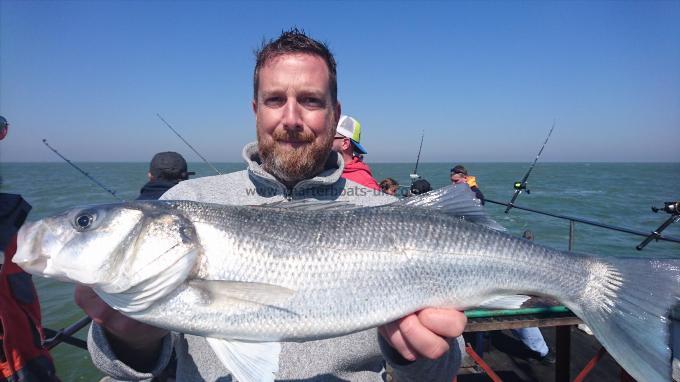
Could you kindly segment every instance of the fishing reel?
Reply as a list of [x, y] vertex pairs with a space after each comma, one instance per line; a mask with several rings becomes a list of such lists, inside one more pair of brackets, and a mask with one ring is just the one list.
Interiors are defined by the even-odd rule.
[[638, 250], [642, 250], [647, 244], [653, 240], [658, 240], [662, 233], [667, 227], [676, 222], [680, 221], [680, 201], [676, 201], [674, 202], [664, 202], [664, 206], [660, 208], [652, 206], [651, 208], [654, 213], [657, 213], [661, 211], [665, 212], [672, 215], [635, 248]]
[[528, 194], [530, 194], [530, 190], [527, 187], [527, 182], [523, 183], [519, 181], [518, 181], [514, 183], [513, 188], [517, 191], [524, 191]]
[[651, 209], [654, 213], [658, 213], [659, 211], [663, 211], [669, 214], [674, 215], [680, 215], [680, 201], [675, 201], [677, 202], [664, 202], [664, 206], [660, 208], [652, 206]]

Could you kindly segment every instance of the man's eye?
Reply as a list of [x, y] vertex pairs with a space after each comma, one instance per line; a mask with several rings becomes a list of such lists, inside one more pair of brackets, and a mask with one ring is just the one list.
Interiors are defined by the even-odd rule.
[[304, 97], [301, 101], [302, 104], [307, 107], [317, 108], [321, 108], [325, 106], [325, 104], [322, 99], [314, 97]]
[[264, 102], [266, 106], [271, 107], [279, 107], [285, 104], [285, 99], [282, 97], [268, 97], [270, 98], [266, 98]]

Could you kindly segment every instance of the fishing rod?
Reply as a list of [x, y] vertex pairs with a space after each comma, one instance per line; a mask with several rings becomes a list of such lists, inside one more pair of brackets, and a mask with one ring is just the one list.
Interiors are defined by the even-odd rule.
[[110, 194], [115, 198], [121, 201], [125, 201], [117, 196], [115, 191], [108, 188], [98, 181], [93, 177], [72, 162], [67, 158], [57, 151], [57, 150], [50, 146], [46, 139], [42, 139], [42, 141], [46, 147], [47, 147], [53, 152], [73, 167], [78, 171], [97, 185], [104, 190]]
[[64, 342], [83, 349], [87, 349], [87, 343], [80, 339], [71, 336], [84, 327], [92, 321], [91, 317], [86, 316], [66, 328], [56, 331], [44, 327], [45, 334], [51, 337], [45, 339], [42, 344], [45, 349], [50, 350], [59, 344]]
[[660, 208], [656, 207], [651, 207], [652, 211], [655, 213], [662, 211], [672, 215], [654, 231], [645, 238], [636, 248], [637, 250], [641, 250], [648, 244], [653, 240], [657, 240], [657, 241], [661, 238], [661, 234], [667, 227], [676, 222], [680, 221], [680, 201], [673, 202], [665, 202], [663, 207]]
[[[589, 225], [602, 228], [616, 231], [645, 237], [649, 235], [647, 232], [645, 232], [628, 228], [611, 225], [573, 216], [563, 215], [539, 210], [518, 205], [514, 205], [513, 208], [565, 220], [572, 221]], [[680, 237], [666, 236], [659, 235], [655, 238], [658, 240], [666, 241], [680, 244]], [[486, 198], [484, 202], [505, 206], [510, 206], [510, 203], [496, 201]]]
[[553, 123], [548, 135], [537, 155], [528, 170], [523, 177], [521, 181], [515, 182], [513, 186], [514, 190], [514, 193], [505, 211], [506, 215], [514, 205], [515, 201], [519, 195], [524, 190], [526, 190], [527, 194], [530, 194], [530, 191], [527, 187], [527, 180], [530, 174], [535, 166], [547, 143], [554, 129], [555, 125], [555, 120], [553, 120]]
[[197, 155], [210, 167], [219, 175], [223, 174], [218, 170], [209, 162], [193, 147], [164, 119], [158, 112], [157, 114], [158, 118], [170, 129]]
[[417, 169], [419, 164], [419, 160], [421, 153], [424, 136], [424, 132], [423, 130], [421, 137], [420, 145], [414, 170], [412, 174], [410, 174], [411, 181], [413, 184], [413, 181], [420, 178], [420, 177], [417, 173]]

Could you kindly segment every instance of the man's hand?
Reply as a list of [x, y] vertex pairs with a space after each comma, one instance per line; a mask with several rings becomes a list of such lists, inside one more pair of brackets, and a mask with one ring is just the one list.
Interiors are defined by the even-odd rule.
[[129, 318], [108, 306], [91, 288], [80, 285], [76, 285], [74, 296], [77, 305], [98, 324], [104, 328], [108, 335], [109, 343], [120, 360], [139, 371], [147, 371], [156, 361], [163, 339], [170, 331], [148, 325]]
[[445, 338], [453, 338], [462, 334], [468, 319], [463, 313], [453, 309], [433, 308], [427, 308], [382, 326], [378, 328], [379, 332], [391, 346], [397, 350], [401, 356], [410, 361], [414, 361], [420, 356], [430, 359], [436, 359], [442, 356], [449, 350], [449, 345]]

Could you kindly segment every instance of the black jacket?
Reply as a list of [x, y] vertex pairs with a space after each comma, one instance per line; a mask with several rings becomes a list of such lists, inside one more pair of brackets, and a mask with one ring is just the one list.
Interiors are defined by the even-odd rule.
[[140, 195], [138, 196], [137, 200], [156, 200], [160, 198], [167, 190], [173, 187], [178, 183], [161, 179], [157, 179], [148, 182], [144, 185], [140, 191]]

